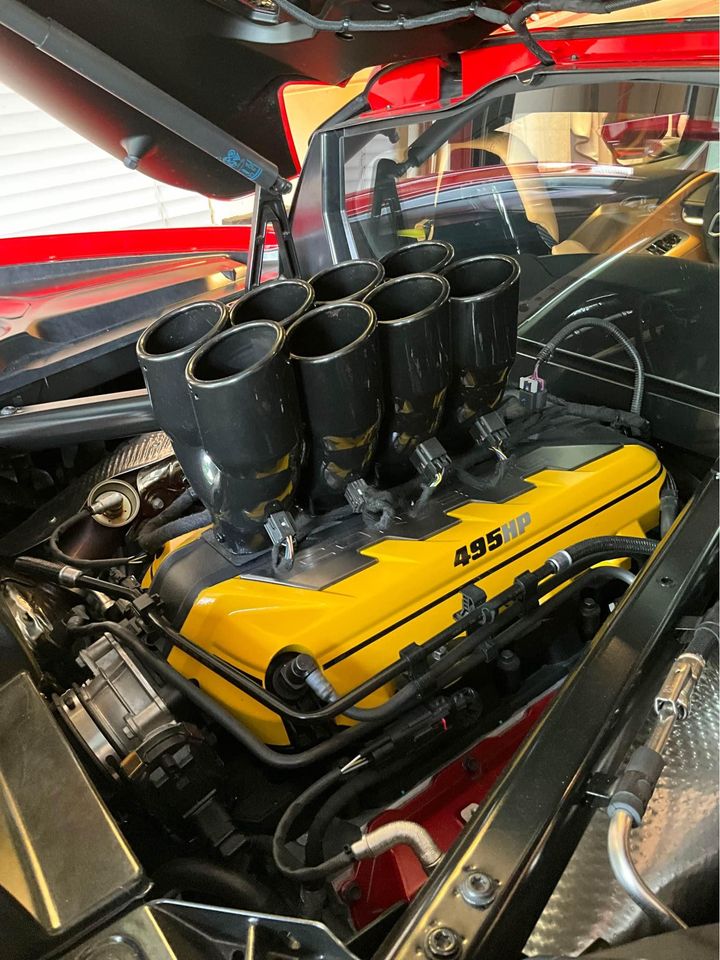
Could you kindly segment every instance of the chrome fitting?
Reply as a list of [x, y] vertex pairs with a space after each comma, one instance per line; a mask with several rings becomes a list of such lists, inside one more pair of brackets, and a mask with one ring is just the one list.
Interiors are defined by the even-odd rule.
[[685, 719], [689, 713], [691, 700], [698, 680], [705, 666], [705, 661], [699, 654], [685, 652], [676, 659], [661, 688], [655, 699], [655, 710], [658, 715], [664, 710], [670, 709], [678, 719]]
[[442, 852], [426, 829], [418, 824], [410, 821], [399, 820], [384, 825], [366, 834], [349, 847], [356, 860], [370, 859], [376, 857], [397, 845], [403, 844], [412, 848], [427, 873], [431, 872], [442, 859]]
[[323, 673], [319, 666], [309, 674], [305, 679], [307, 686], [324, 702], [331, 703], [338, 699], [338, 694], [333, 686]]

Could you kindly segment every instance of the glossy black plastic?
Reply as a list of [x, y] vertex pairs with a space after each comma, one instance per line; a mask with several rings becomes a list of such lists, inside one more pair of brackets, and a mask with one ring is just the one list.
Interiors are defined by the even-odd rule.
[[157, 424], [169, 435], [179, 462], [191, 486], [199, 492], [198, 486], [203, 480], [202, 451], [190, 395], [185, 379], [185, 369], [190, 358], [201, 345], [222, 331], [228, 323], [228, 312], [224, 305], [216, 301], [191, 303], [159, 318], [142, 333], [137, 344], [137, 358], [146, 383]]
[[367, 301], [377, 314], [384, 374], [385, 413], [378, 452], [378, 464], [381, 475], [389, 479], [409, 468], [408, 459], [417, 445], [436, 434], [443, 412], [450, 375], [450, 333], [449, 282], [443, 277], [432, 274], [416, 274], [387, 281], [371, 293]]
[[303, 487], [313, 507], [322, 508], [341, 502], [344, 489], [350, 481], [365, 476], [371, 468], [377, 444], [382, 416], [382, 384], [376, 318], [373, 309], [362, 303], [350, 302], [323, 306], [312, 311], [296, 322], [288, 333], [288, 346], [300, 389], [309, 444], [309, 464]]
[[448, 267], [453, 259], [454, 255], [454, 248], [450, 243], [443, 241], [421, 241], [408, 244], [391, 251], [383, 256], [380, 261], [383, 265], [386, 279], [421, 273], [437, 273]]
[[312, 307], [314, 300], [314, 290], [308, 282], [300, 279], [280, 279], [261, 284], [250, 290], [230, 305], [230, 325], [235, 326], [248, 322], [260, 320], [270, 320], [287, 327]]
[[232, 551], [253, 550], [268, 545], [263, 523], [272, 512], [292, 508], [302, 459], [302, 431], [296, 386], [285, 347], [285, 333], [278, 324], [268, 321], [256, 321], [225, 331], [194, 353], [187, 366], [186, 376], [204, 454], [202, 487], [196, 491], [210, 511], [215, 523], [217, 539]]
[[322, 304], [364, 300], [371, 291], [384, 280], [384, 268], [380, 262], [372, 259], [347, 260], [329, 267], [317, 273], [309, 280], [315, 292], [315, 301], [318, 305]]
[[507, 255], [473, 257], [453, 264], [444, 273], [450, 285], [450, 301], [452, 346], [451, 381], [440, 438], [451, 449], [467, 442], [469, 427], [476, 418], [492, 410], [501, 400], [516, 353], [520, 266], [515, 259]]

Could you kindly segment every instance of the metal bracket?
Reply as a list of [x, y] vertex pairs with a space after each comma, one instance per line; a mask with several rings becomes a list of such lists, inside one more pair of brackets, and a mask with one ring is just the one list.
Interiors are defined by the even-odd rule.
[[277, 240], [280, 264], [280, 273], [287, 278], [298, 277], [300, 273], [299, 264], [286, 210], [281, 194], [256, 185], [245, 286], [248, 290], [260, 283], [268, 225], [272, 226]]
[[600, 772], [595, 772], [587, 780], [584, 791], [584, 801], [594, 808], [606, 808], [612, 796], [612, 790], [617, 778], [606, 773]]

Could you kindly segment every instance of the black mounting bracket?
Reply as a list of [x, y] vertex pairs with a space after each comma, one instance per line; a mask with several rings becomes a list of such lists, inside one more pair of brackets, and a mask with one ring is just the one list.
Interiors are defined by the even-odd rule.
[[281, 193], [257, 185], [251, 227], [251, 235], [246, 275], [246, 290], [260, 284], [267, 229], [272, 224], [278, 246], [280, 273], [286, 277], [298, 277], [300, 272], [297, 255], [286, 210]]

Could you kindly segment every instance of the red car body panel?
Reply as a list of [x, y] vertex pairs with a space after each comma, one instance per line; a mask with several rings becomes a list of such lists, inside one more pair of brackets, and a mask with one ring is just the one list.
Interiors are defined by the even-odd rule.
[[246, 252], [249, 246], [250, 230], [248, 225], [222, 227], [167, 228], [79, 233], [0, 239], [0, 266], [94, 258], [200, 253], [229, 251]]
[[[717, 69], [720, 64], [719, 33], [687, 21], [683, 27], [664, 31], [649, 23], [646, 32], [620, 34], [599, 32], [595, 37], [559, 37], [551, 31], [535, 30], [534, 34], [552, 54], [561, 69], [609, 70], [630, 66], [662, 66], [672, 69], [700, 67]], [[226, 227], [166, 228], [0, 239], [0, 265], [118, 256], [227, 251], [246, 252], [249, 246], [250, 228], [244, 225]], [[440, 108], [440, 78], [443, 61], [434, 57], [406, 63], [380, 75], [369, 93], [372, 111], [364, 116], [381, 113], [385, 116], [412, 110]], [[476, 49], [460, 54], [462, 97], [467, 96], [509, 75], [529, 70], [537, 65], [536, 59], [523, 44], [509, 36], [491, 38]], [[288, 143], [293, 143], [284, 109], [281, 89], [278, 100]]]

